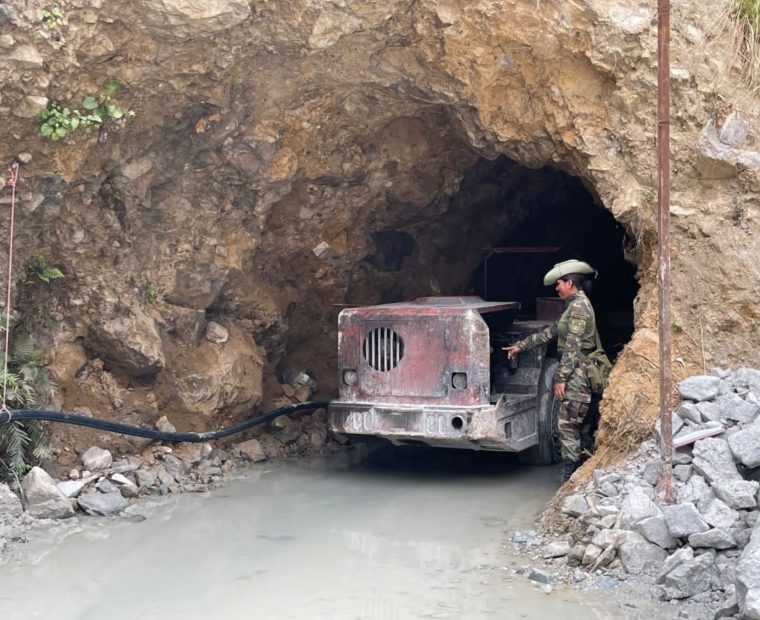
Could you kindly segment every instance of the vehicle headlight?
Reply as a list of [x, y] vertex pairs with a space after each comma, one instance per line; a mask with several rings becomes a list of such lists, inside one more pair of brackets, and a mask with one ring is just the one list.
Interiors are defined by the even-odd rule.
[[343, 383], [349, 386], [353, 386], [356, 382], [358, 377], [356, 371], [352, 369], [345, 369], [343, 372]]
[[452, 386], [456, 389], [466, 389], [468, 384], [467, 378], [467, 374], [463, 372], [456, 372], [452, 374]]

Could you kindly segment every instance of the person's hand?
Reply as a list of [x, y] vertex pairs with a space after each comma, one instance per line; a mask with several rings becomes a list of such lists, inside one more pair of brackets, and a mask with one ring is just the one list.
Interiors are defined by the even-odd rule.
[[554, 395], [556, 399], [560, 400], [564, 400], [566, 385], [563, 381], [562, 383], [555, 383], [554, 388]]
[[512, 345], [508, 347], [502, 347], [502, 350], [505, 351], [509, 359], [516, 357], [516, 355], [520, 352], [518, 347], [516, 345]]

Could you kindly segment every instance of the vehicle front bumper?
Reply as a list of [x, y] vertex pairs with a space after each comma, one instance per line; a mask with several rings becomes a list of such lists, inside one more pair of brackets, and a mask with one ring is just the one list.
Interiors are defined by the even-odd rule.
[[328, 429], [337, 434], [383, 437], [398, 445], [419, 444], [441, 447], [517, 452], [524, 450], [536, 444], [537, 438], [534, 425], [522, 414], [508, 416], [504, 407], [498, 404], [479, 407], [449, 407], [403, 406], [390, 404], [347, 403], [333, 400], [328, 407]]

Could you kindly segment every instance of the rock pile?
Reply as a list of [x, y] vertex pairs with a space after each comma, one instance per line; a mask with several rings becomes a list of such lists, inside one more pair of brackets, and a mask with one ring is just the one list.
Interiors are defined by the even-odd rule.
[[530, 545], [557, 570], [554, 576], [580, 582], [594, 575], [606, 575], [624, 579], [633, 574], [652, 581], [655, 595], [666, 600], [690, 599], [714, 605], [716, 618], [736, 615], [741, 618], [760, 619], [760, 526], [758, 522], [760, 463], [760, 371], [744, 367], [735, 372], [716, 368], [711, 375], [689, 377], [677, 386], [683, 401], [673, 414], [673, 477], [677, 498], [673, 505], [662, 503], [658, 490], [660, 459], [655, 440], [644, 443], [636, 457], [612, 470], [595, 470], [592, 480], [563, 499], [562, 511], [570, 520], [564, 539], [543, 545], [524, 532], [516, 533], [513, 542]]
[[[259, 426], [252, 430], [254, 437], [222, 448], [208, 443], [152, 444], [140, 454], [114, 458], [111, 452], [94, 445], [79, 455], [79, 466], [71, 469], [66, 480], [57, 480], [40, 467], [33, 467], [21, 481], [18, 494], [4, 484], [0, 484], [0, 562], [7, 541], [18, 539], [36, 519], [63, 519], [77, 514], [106, 516], [122, 512], [137, 498], [142, 496], [207, 491], [250, 463], [278, 459], [289, 455], [318, 454], [326, 447], [339, 449], [339, 444], [330, 442], [326, 428], [324, 410], [319, 410], [310, 415], [297, 417], [279, 416], [265, 433]], [[284, 396], [275, 406], [281, 406], [299, 401], [296, 396], [306, 400], [310, 392], [283, 385]], [[163, 416], [155, 425], [162, 431], [176, 430]], [[287, 396], [288, 390], [293, 392], [292, 398]]]

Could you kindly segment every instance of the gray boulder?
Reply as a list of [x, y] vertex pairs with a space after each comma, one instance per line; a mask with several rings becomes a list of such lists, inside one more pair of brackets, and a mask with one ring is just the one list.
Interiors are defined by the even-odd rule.
[[716, 402], [720, 409], [722, 418], [735, 421], [744, 424], [748, 424], [755, 420], [760, 412], [760, 407], [743, 399], [735, 393], [730, 393], [719, 396]]
[[622, 527], [631, 529], [641, 520], [662, 514], [660, 510], [645, 491], [640, 487], [633, 487], [630, 492], [621, 505], [620, 512], [621, 523]]
[[725, 554], [719, 553], [716, 557], [715, 561], [718, 572], [722, 583], [727, 584], [731, 584], [730, 588], [734, 588], [733, 584], [736, 582], [736, 565], [739, 558], [733, 557], [729, 557]]
[[684, 482], [688, 481], [692, 474], [692, 469], [691, 465], [681, 464], [673, 466], [673, 474], [676, 479]]
[[708, 591], [713, 585], [719, 583], [719, 578], [713, 557], [710, 553], [704, 553], [691, 560], [679, 564], [664, 577], [663, 582], [665, 597], [669, 599], [683, 599]]
[[709, 530], [709, 526], [702, 517], [696, 507], [690, 503], [678, 504], [664, 507], [663, 511], [665, 520], [669, 530], [672, 535], [678, 537], [686, 537], [698, 532], [703, 532]]
[[678, 541], [672, 535], [667, 525], [665, 518], [661, 515], [649, 517], [640, 521], [635, 525], [635, 529], [649, 541], [665, 549], [671, 549], [677, 547]]
[[648, 461], [645, 465], [641, 477], [652, 486], [656, 486], [658, 484], [661, 470], [661, 461], [659, 458], [655, 458]]
[[112, 482], [118, 489], [121, 494], [126, 498], [131, 498], [139, 496], [139, 490], [136, 484], [122, 474], [113, 474], [111, 478]]
[[730, 449], [726, 440], [722, 438], [711, 437], [696, 442], [693, 449], [693, 458], [692, 467], [713, 485], [717, 481], [741, 480], [742, 478], [737, 469]]
[[156, 481], [156, 474], [153, 470], [149, 469], [138, 469], [134, 471], [135, 480], [139, 488], [152, 487]]
[[679, 565], [692, 560], [694, 556], [693, 549], [688, 546], [680, 548], [665, 559], [658, 572], [656, 582], [660, 584], [663, 583], [666, 575]]
[[550, 543], [544, 548], [543, 557], [546, 558], [555, 558], [567, 556], [571, 549], [570, 543], [566, 541], [557, 541]]
[[520, 530], [514, 532], [511, 541], [516, 544], [529, 545], [533, 546], [538, 544], [541, 542], [539, 536], [535, 530]]
[[760, 618], [760, 607], [757, 606], [760, 601], [760, 527], [756, 524], [751, 536], [750, 540], [743, 550], [735, 569], [736, 579], [736, 593], [738, 603], [746, 618]]
[[94, 446], [92, 446], [80, 455], [80, 460], [86, 469], [90, 471], [97, 471], [105, 469], [111, 466], [113, 459], [112, 454], [107, 450]]
[[683, 402], [678, 408], [675, 413], [684, 421], [691, 421], [698, 424], [702, 421], [701, 415], [695, 403], [687, 402]]
[[267, 460], [267, 456], [258, 439], [251, 439], [237, 445], [236, 448], [241, 457], [246, 458], [254, 462], [259, 462]]
[[760, 590], [756, 589], [747, 591], [743, 605], [739, 607], [742, 613], [741, 618], [748, 620], [760, 620]]
[[680, 503], [692, 502], [701, 511], [705, 510], [709, 503], [715, 499], [715, 494], [705, 480], [701, 475], [692, 475], [687, 483], [680, 488], [677, 493], [677, 502]]
[[638, 533], [630, 531], [624, 531], [621, 536], [617, 551], [624, 569], [631, 574], [639, 574], [643, 573], [655, 575], [668, 555], [664, 549], [657, 545], [650, 543]]
[[81, 495], [77, 498], [77, 502], [80, 508], [87, 514], [105, 516], [118, 513], [125, 509], [129, 504], [128, 500], [123, 497], [120, 491], [104, 493], [97, 492]]
[[85, 479], [61, 481], [56, 484], [57, 488], [67, 497], [70, 498], [78, 496], [87, 484], [92, 481], [95, 477], [90, 477]]
[[729, 507], [726, 503], [719, 499], [713, 499], [701, 513], [706, 522], [711, 526], [724, 529], [733, 527], [740, 518], [740, 514], [735, 510]]
[[562, 512], [572, 517], [579, 517], [585, 515], [590, 511], [590, 507], [585, 497], [578, 494], [573, 494], [566, 497], [562, 505]]
[[684, 399], [698, 402], [712, 400], [717, 397], [721, 381], [718, 377], [705, 375], [697, 375], [685, 379], [679, 383], [677, 387], [680, 395]]
[[743, 465], [752, 468], [760, 466], [760, 424], [755, 423], [745, 427], [727, 436], [727, 441], [735, 460]]
[[726, 481], [718, 481], [713, 484], [712, 488], [717, 497], [724, 501], [728, 506], [734, 509], [749, 509], [757, 507], [756, 497], [760, 483], [748, 480], [728, 480]]
[[25, 500], [26, 511], [33, 516], [40, 518], [66, 518], [74, 515], [74, 510], [69, 500], [57, 487], [53, 479], [41, 467], [33, 467], [25, 476], [22, 481], [22, 489]]
[[721, 417], [721, 409], [716, 403], [707, 401], [705, 402], [697, 403], [696, 407], [700, 415], [702, 422], [720, 421]]
[[735, 380], [736, 384], [748, 389], [758, 398], [760, 398], [760, 370], [749, 368], [740, 368], [736, 374]]
[[705, 532], [695, 533], [688, 537], [689, 544], [694, 548], [699, 548], [701, 547], [719, 549], [728, 549], [736, 546], [736, 541], [729, 531], [719, 528], [713, 528]]

